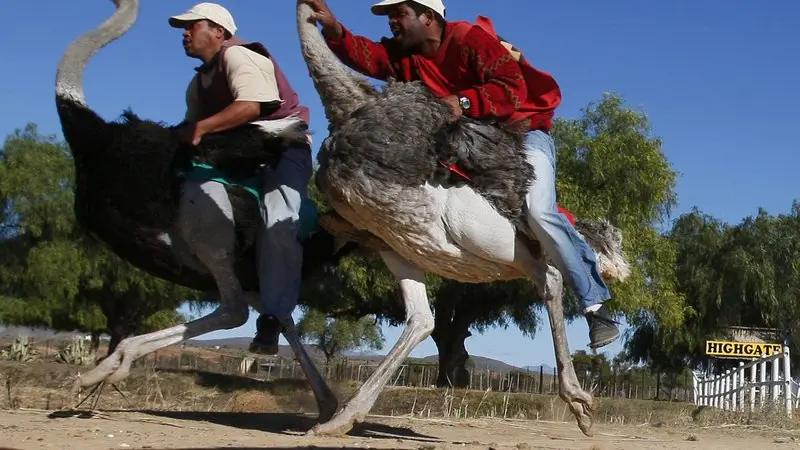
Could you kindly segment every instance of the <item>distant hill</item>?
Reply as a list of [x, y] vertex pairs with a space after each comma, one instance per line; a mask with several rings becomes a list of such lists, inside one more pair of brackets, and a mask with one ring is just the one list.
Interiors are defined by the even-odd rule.
[[553, 373], [555, 369], [551, 366], [543, 364], [542, 365], [532, 366], [525, 366], [521, 369], [529, 372], [538, 373], [540, 370], [540, 366], [543, 370], [544, 375], [550, 374], [552, 376]]
[[[187, 346], [205, 348], [216, 348], [234, 350], [242, 350], [247, 351], [252, 340], [252, 337], [235, 337], [237, 338], [214, 339], [204, 340], [192, 339], [185, 341]], [[303, 345], [311, 358], [316, 359], [324, 358], [323, 353], [313, 346], [309, 345]], [[278, 356], [288, 358], [293, 358], [294, 356], [290, 346], [286, 345], [280, 345]]]
[[252, 337], [235, 337], [237, 338], [214, 339], [190, 339], [185, 341], [186, 345], [189, 346], [212, 348], [218, 346], [222, 348], [237, 349], [248, 349], [249, 345], [252, 340]]
[[[58, 332], [45, 328], [18, 327], [12, 326], [0, 326], [0, 341], [13, 340], [19, 335], [26, 335], [36, 341], [51, 340], [63, 340], [70, 339], [75, 336], [84, 336], [86, 333], [72, 332]], [[186, 346], [202, 348], [217, 348], [231, 350], [242, 350], [246, 352], [253, 337], [236, 337], [221, 339], [192, 339], [185, 341]], [[520, 371], [538, 372], [540, 366], [527, 366], [520, 368], [496, 359], [475, 355], [469, 355], [476, 370], [488, 370], [498, 373], [506, 373], [512, 371]], [[385, 355], [363, 352], [346, 352], [345, 356], [352, 359], [379, 362]], [[313, 359], [318, 360], [324, 359], [322, 352], [312, 345], [304, 345], [305, 349]], [[294, 356], [289, 345], [280, 345], [278, 356], [292, 359]], [[409, 358], [409, 362], [416, 361], [434, 364], [438, 362], [438, 355], [430, 355], [422, 358]], [[546, 365], [542, 365], [545, 375], [553, 374], [553, 367]]]
[[[470, 359], [474, 362], [475, 370], [488, 370], [498, 373], [506, 373], [512, 371], [522, 371], [539, 372], [539, 366], [528, 366], [521, 368], [514, 366], [499, 360], [477, 355], [470, 355]], [[194, 339], [185, 341], [187, 346], [210, 348], [218, 347], [223, 349], [242, 350], [247, 350], [252, 339], [251, 337], [238, 337], [234, 338], [201, 340]], [[380, 361], [385, 355], [363, 352], [346, 352], [345, 357], [367, 361]], [[306, 350], [313, 359], [325, 357], [315, 346], [305, 345]], [[419, 361], [434, 364], [438, 362], [438, 355], [430, 355], [422, 358], [408, 358], [413, 361]], [[279, 348], [279, 356], [289, 358], [293, 357], [291, 347], [282, 344]], [[552, 374], [553, 368], [547, 365], [542, 365], [545, 374]]]

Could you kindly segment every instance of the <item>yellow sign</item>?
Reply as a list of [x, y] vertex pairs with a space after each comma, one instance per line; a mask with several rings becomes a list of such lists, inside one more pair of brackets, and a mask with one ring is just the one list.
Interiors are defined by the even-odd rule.
[[719, 341], [706, 341], [705, 351], [707, 355], [712, 356], [737, 357], [746, 358], [758, 358], [766, 355], [770, 356], [778, 352], [783, 352], [783, 344], [759, 343]]

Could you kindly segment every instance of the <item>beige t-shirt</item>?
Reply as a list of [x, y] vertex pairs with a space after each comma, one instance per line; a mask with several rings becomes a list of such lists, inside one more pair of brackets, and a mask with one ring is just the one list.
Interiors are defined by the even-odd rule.
[[[227, 49], [224, 56], [225, 60], [225, 72], [234, 101], [243, 101], [266, 102], [283, 101], [280, 97], [273, 64], [270, 59], [260, 54], [241, 46], [234, 46]], [[199, 101], [196, 83], [201, 82], [203, 87], [209, 87], [217, 68], [207, 73], [198, 72], [192, 79], [187, 89], [186, 96], [186, 104], [187, 108], [185, 120], [193, 122], [199, 120]]]

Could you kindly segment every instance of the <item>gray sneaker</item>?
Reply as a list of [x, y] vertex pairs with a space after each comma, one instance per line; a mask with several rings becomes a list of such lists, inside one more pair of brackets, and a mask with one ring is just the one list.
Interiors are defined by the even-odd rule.
[[611, 319], [607, 312], [605, 305], [602, 305], [597, 311], [585, 313], [588, 322], [590, 341], [589, 347], [593, 349], [599, 348], [607, 345], [613, 342], [619, 338], [620, 334], [618, 327], [618, 322]]

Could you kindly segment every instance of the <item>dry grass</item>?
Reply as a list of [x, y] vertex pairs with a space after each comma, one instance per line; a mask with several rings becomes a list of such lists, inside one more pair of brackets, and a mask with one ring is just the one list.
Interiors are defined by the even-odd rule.
[[[316, 404], [305, 379], [285, 379], [265, 381], [250, 377], [191, 371], [174, 371], [137, 368], [118, 386], [124, 397], [109, 387], [105, 388], [98, 406], [102, 409], [262, 413], [316, 413]], [[572, 416], [566, 404], [557, 397], [539, 395], [424, 388], [387, 388], [380, 396], [371, 412], [376, 415], [458, 419], [498, 418], [511, 420], [572, 421]], [[704, 408], [696, 408], [693, 404], [598, 397], [595, 422], [628, 425], [682, 428], [693, 427], [756, 427], [788, 430], [800, 428], [797, 420], [786, 419], [780, 410], [770, 409], [750, 414], [739, 414]], [[0, 360], [0, 409], [29, 408], [52, 410], [71, 408], [79, 401], [69, 393], [77, 371], [88, 369], [51, 362], [18, 363]], [[355, 390], [356, 382], [330, 386], [343, 403]]]
[[[486, 392], [457, 390], [396, 388], [385, 390], [376, 404], [374, 411], [390, 415], [401, 415], [408, 414], [420, 417], [440, 417], [460, 419], [493, 418], [524, 420], [567, 421], [572, 420], [572, 415], [567, 405], [559, 397], [530, 394], [507, 393], [487, 391]], [[694, 405], [683, 403], [660, 402], [611, 398], [596, 398], [595, 420], [599, 422], [621, 424], [647, 424], [656, 423], [682, 426], [692, 422], [692, 414], [695, 409]]]

